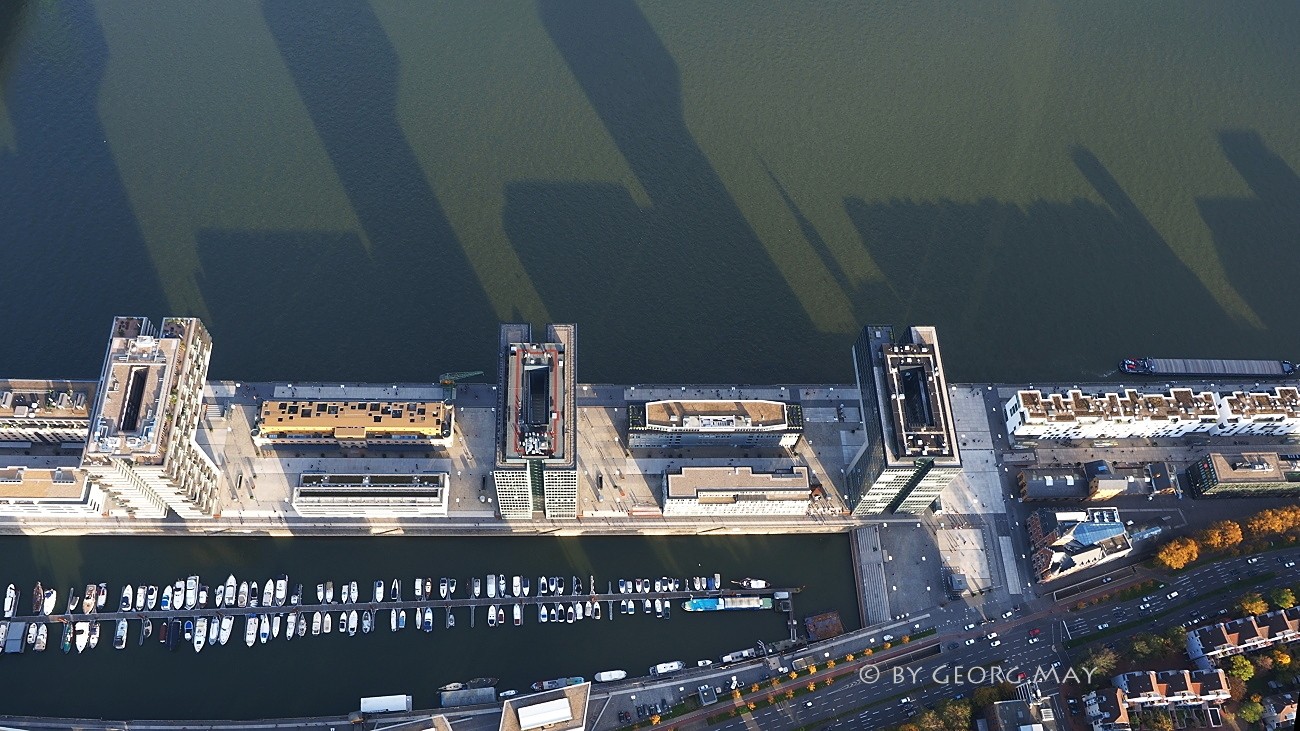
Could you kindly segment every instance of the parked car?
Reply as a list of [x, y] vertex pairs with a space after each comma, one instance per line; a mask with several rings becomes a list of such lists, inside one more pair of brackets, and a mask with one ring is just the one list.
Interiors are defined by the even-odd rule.
[[968, 631], [971, 630], [975, 629], [977, 625], [974, 623], [970, 623], [966, 625], [965, 624], [964, 630]]
[[1167, 598], [1172, 600], [1176, 598], [1180, 595], [1178, 591], [1174, 591], [1167, 594]]
[[1105, 630], [1109, 628], [1109, 623], [1102, 623], [1098, 625], [1097, 626], [1097, 630], [1100, 631]]
[[1028, 633], [1030, 637], [1037, 637], [1041, 632], [1041, 628], [1031, 628]]
[[965, 641], [965, 645], [968, 646], [972, 645], [976, 642], [976, 638], [970, 638], [966, 640]]
[[990, 644], [991, 647], [995, 647], [1000, 645], [1001, 644], [1002, 644], [1001, 640], [993, 640]]
[[1007, 619], [1012, 617], [1014, 615], [1014, 611], [1008, 610], [1010, 611], [1005, 612], [1001, 615], [1003, 619]]

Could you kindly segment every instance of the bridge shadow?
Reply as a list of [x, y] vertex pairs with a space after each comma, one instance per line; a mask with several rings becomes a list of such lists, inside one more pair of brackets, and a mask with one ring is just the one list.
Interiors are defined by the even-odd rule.
[[1224, 154], [1253, 193], [1252, 198], [1205, 198], [1196, 200], [1200, 215], [1212, 232], [1216, 246], [1223, 253], [1224, 265], [1244, 297], [1275, 337], [1280, 336], [1290, 349], [1282, 353], [1272, 352], [1272, 357], [1297, 357], [1295, 339], [1282, 335], [1294, 332], [1295, 293], [1300, 289], [1295, 272], [1300, 268], [1300, 179], [1282, 158], [1268, 148], [1257, 132], [1235, 130], [1222, 132], [1219, 141]]
[[[0, 342], [13, 344], [4, 350], [10, 366], [52, 377], [94, 378], [102, 364], [101, 346], [113, 315], [129, 313], [154, 316], [166, 314], [166, 300], [99, 116], [97, 100], [107, 58], [107, 46], [93, 6], [86, 0], [72, 0], [54, 5], [14, 2], [0, 4], [0, 84], [14, 135], [14, 150], [0, 150], [0, 222], [7, 265], [0, 268], [0, 309], [8, 315], [0, 319]], [[58, 47], [42, 34], [63, 34]]]
[[[482, 344], [474, 362], [490, 362], [496, 317], [474, 271], [397, 119], [399, 59], [368, 3], [331, 3], [303, 12], [299, 3], [267, 0], [261, 5], [268, 27], [363, 230], [369, 251], [357, 235], [333, 232], [202, 231], [197, 237], [203, 273], [199, 282], [213, 314], [212, 334], [224, 344], [213, 353], [225, 372], [238, 372], [246, 378], [275, 377], [274, 363], [299, 362], [294, 371], [334, 379], [432, 380], [447, 363], [426, 363], [432, 355], [429, 343]], [[274, 323], [275, 337], [266, 338], [266, 328]], [[347, 332], [345, 337], [331, 338], [329, 332]]]
[[[604, 2], [538, 2], [542, 24], [651, 203], [643, 209], [621, 185], [523, 181], [506, 187], [503, 227], [555, 319], [575, 319], [605, 336], [626, 340], [628, 347], [586, 351], [584, 370], [610, 378], [676, 378], [685, 370], [702, 383], [783, 379], [770, 361], [778, 347], [786, 355], [848, 347], [849, 336], [818, 333], [797, 297], [749, 225], [685, 123], [679, 69], [649, 23], [631, 0]], [[844, 362], [829, 364], [800, 363], [790, 367], [806, 378], [843, 379]], [[683, 327], [709, 328], [709, 336], [679, 336]]]
[[[1222, 338], [1223, 333], [1249, 333], [1250, 327], [1229, 317], [1185, 264], [1181, 261], [1102, 162], [1090, 150], [1079, 147], [1069, 151], [1074, 164], [1105, 204], [1079, 199], [1066, 202], [1036, 201], [1024, 206], [992, 200], [969, 203], [948, 200], [871, 202], [849, 197], [844, 205], [864, 244], [894, 287], [894, 295], [874, 294], [893, 321], [933, 323], [940, 327], [947, 363], [961, 363], [956, 377], [978, 381], [1031, 382], [1050, 374], [1087, 380], [1108, 375], [1114, 362], [1129, 353], [1210, 356], [1244, 355], [1241, 339]], [[990, 354], [1023, 352], [1027, 347], [1043, 351], [1023, 362]], [[1244, 349], [1256, 353], [1267, 348], [1267, 339], [1257, 336]]]

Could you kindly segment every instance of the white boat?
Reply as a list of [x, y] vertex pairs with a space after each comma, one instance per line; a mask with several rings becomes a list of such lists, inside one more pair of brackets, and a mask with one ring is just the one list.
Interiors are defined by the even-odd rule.
[[538, 581], [538, 589], [537, 593], [539, 597], [548, 594], [548, 583], [547, 578], [543, 576], [539, 576]]
[[613, 670], [609, 671], [602, 671], [595, 674], [594, 679], [597, 682], [613, 682], [625, 679], [627, 677], [627, 673], [622, 670]]
[[108, 595], [108, 588], [106, 583], [101, 583], [97, 585], [96, 600], [96, 609], [104, 609]]
[[384, 584], [382, 580], [377, 580], [374, 582], [373, 601], [377, 603], [384, 601]]
[[238, 585], [234, 575], [230, 573], [224, 585], [225, 606], [234, 606], [236, 599], [238, 589]]
[[289, 612], [287, 619], [286, 635], [286, 640], [289, 640], [297, 634], [298, 616], [298, 612]]
[[245, 615], [245, 642], [248, 647], [252, 647], [255, 643], [257, 639], [257, 633], [258, 621], [256, 615]]
[[368, 634], [371, 632], [373, 623], [373, 615], [371, 610], [365, 610], [361, 617], [361, 630], [363, 634]]
[[440, 598], [445, 599], [447, 598], [448, 590], [448, 581], [446, 577], [441, 577], [439, 583], [439, 594]]
[[511, 690], [503, 691], [497, 695], [500, 699], [504, 699], [513, 697], [518, 695], [518, 690]]
[[414, 594], [417, 600], [422, 600], [424, 596], [424, 592], [423, 585], [424, 587], [423, 579], [417, 576], [414, 581]]
[[455, 619], [454, 614], [449, 606], [447, 610], [447, 615], [445, 627], [449, 629], [454, 628], [455, 624]]
[[153, 611], [157, 605], [158, 595], [158, 587], [155, 585], [149, 585], [146, 590], [146, 607], [149, 611]]
[[355, 636], [358, 626], [358, 614], [356, 610], [351, 610], [348, 614], [347, 628], [349, 636]]
[[505, 598], [507, 594], [507, 584], [505, 575], [498, 575], [497, 580], [497, 586], [499, 597]]
[[234, 621], [234, 615], [226, 615], [221, 618], [220, 627], [218, 638], [219, 644], [223, 646], [226, 645], [232, 633]]
[[697, 667], [708, 667], [712, 665], [713, 661], [709, 659], [706, 659], [697, 661]]
[[512, 578], [512, 588], [511, 595], [517, 597], [522, 596], [521, 577], [515, 574]]
[[504, 607], [500, 607], [497, 611], [497, 623], [503, 626], [506, 620], [506, 616]]
[[279, 637], [282, 621], [282, 616], [279, 614], [274, 614], [271, 619], [271, 634], [272, 638], [277, 638]]
[[652, 602], [648, 599], [643, 599], [643, 605], [644, 613], [649, 614], [652, 610]]
[[457, 581], [454, 577], [448, 579], [449, 585], [448, 592], [449, 596], [454, 596], [457, 588]]
[[139, 642], [139, 645], [143, 646], [145, 640], [151, 637], [153, 629], [153, 619], [143, 619], [141, 622], [141, 630]]
[[351, 603], [352, 599], [350, 590], [350, 586], [347, 582], [343, 582], [340, 587], [340, 602], [344, 604]]
[[318, 635], [321, 633], [322, 623], [322, 613], [316, 610], [313, 614], [311, 626], [311, 631], [312, 635]]
[[425, 632], [432, 632], [433, 628], [433, 624], [434, 612], [432, 608], [428, 608], [425, 612], [422, 627]]
[[300, 614], [297, 623], [297, 636], [302, 637], [306, 635], [308, 622], [306, 616]]
[[[94, 583], [86, 585], [84, 597], [82, 601], [82, 612], [87, 614], [94, 613], [97, 591]], [[68, 609], [70, 614], [75, 608], [75, 601]]]
[[123, 588], [119, 603], [119, 611], [124, 612], [131, 611], [132, 607], [133, 593], [133, 587], [129, 584]]
[[575, 621], [576, 613], [574, 606], [571, 605], [567, 608], [565, 620], [566, 623], [571, 624]]
[[551, 594], [558, 594], [559, 592], [558, 577], [547, 577], [547, 585]]
[[414, 623], [417, 630], [423, 629], [424, 609], [421, 607], [416, 607], [414, 611]]
[[489, 606], [487, 614], [487, 622], [489, 627], [495, 627], [497, 624], [497, 605], [494, 604]]
[[323, 615], [322, 633], [327, 634], [331, 633], [333, 626], [332, 613], [326, 611]]
[[189, 576], [185, 582], [185, 602], [183, 606], [187, 610], [192, 609], [197, 605], [198, 597], [198, 576]]
[[563, 621], [561, 609], [560, 605], [556, 605], [549, 608], [550, 622], [554, 623]]
[[770, 584], [766, 580], [750, 578], [745, 578], [744, 580], [737, 582], [732, 581], [748, 589], [762, 589], [769, 588]]
[[673, 661], [671, 662], [658, 664], [649, 670], [652, 677], [659, 677], [673, 674], [684, 669], [684, 664], [680, 661]]
[[663, 603], [661, 599], [657, 598], [654, 601], [654, 605], [656, 616], [662, 616], [663, 612]]
[[283, 606], [287, 598], [287, 575], [282, 575], [276, 579], [274, 587], [274, 602], [276, 606]]
[[260, 643], [265, 644], [270, 638], [270, 617], [264, 614], [259, 616], [258, 627], [258, 637]]
[[334, 589], [332, 580], [325, 582], [325, 603], [330, 604], [334, 602]]
[[337, 626], [337, 632], [342, 633], [346, 632], [348, 623], [348, 612], [344, 610], [340, 612], [339, 620]]
[[390, 631], [396, 632], [398, 628], [398, 624], [397, 615], [398, 610], [392, 609], [390, 612]]
[[472, 594], [474, 598], [478, 598], [481, 593], [481, 580], [477, 577], [472, 578]]
[[31, 622], [27, 624], [26, 643], [30, 645], [35, 643], [37, 634], [38, 626], [37, 622]]
[[324, 583], [318, 583], [316, 586], [316, 592], [318, 600], [318, 604], [322, 604], [325, 603], [324, 592]]
[[261, 597], [261, 605], [265, 607], [273, 606], [275, 588], [273, 579], [267, 579], [263, 586]]
[[52, 589], [46, 589], [43, 594], [42, 612], [46, 615], [51, 615], [55, 611], [57, 600], [57, 591]]
[[207, 643], [208, 618], [204, 616], [199, 616], [196, 621], [193, 639], [193, 645], [196, 652], [200, 652]]
[[127, 640], [128, 628], [128, 624], [126, 619], [118, 619], [114, 639], [114, 648], [118, 650], [124, 649]]
[[146, 603], [147, 586], [143, 585], [139, 585], [136, 589], [134, 605], [134, 610], [138, 612], [144, 611]]
[[513, 624], [519, 627], [522, 623], [522, 604], [516, 603], [513, 607]]
[[406, 625], [406, 619], [405, 610], [397, 610], [397, 629], [400, 630], [404, 629]]
[[496, 575], [488, 575], [487, 578], [487, 589], [486, 589], [488, 598], [495, 598], [497, 593], [496, 580]]
[[200, 585], [199, 587], [197, 608], [206, 608], [209, 598], [209, 587], [205, 585]]
[[15, 615], [18, 597], [18, 592], [14, 584], [10, 583], [7, 587], [4, 603], [4, 617], [11, 618]]
[[75, 623], [75, 644], [78, 654], [84, 652], [88, 644], [90, 633], [90, 623], [83, 621]]
[[576, 620], [582, 620], [584, 617], [584, 606], [582, 602], [573, 602], [572, 605]]
[[389, 599], [392, 601], [400, 601], [401, 599], [400, 581], [398, 579], [394, 579], [391, 583]]
[[350, 602], [355, 603], [360, 602], [360, 596], [358, 590], [358, 586], [356, 581], [351, 581], [349, 584]]
[[522, 580], [522, 596], [528, 597], [530, 593], [531, 587], [529, 578], [525, 576]]
[[249, 592], [249, 583], [246, 581], [241, 581], [239, 585], [235, 606], [242, 608], [248, 606]]
[[591, 606], [590, 611], [592, 617], [597, 620], [600, 620], [602, 615], [601, 612], [601, 605], [599, 601], [595, 602], [591, 602]]
[[173, 590], [171, 585], [168, 585], [163, 588], [160, 606], [161, 611], [169, 611], [172, 609], [173, 595]]
[[216, 645], [220, 637], [220, 620], [216, 617], [211, 617], [209, 620], [207, 630], [207, 644], [210, 646]]
[[214, 606], [219, 609], [224, 607], [226, 599], [225, 598], [225, 587], [223, 584], [219, 584], [215, 591]]
[[41, 624], [38, 629], [34, 650], [38, 652], [42, 652], [46, 649], [48, 640], [48, 629], [45, 624]]
[[545, 606], [538, 604], [538, 619], [539, 623], [546, 623], [548, 620], [548, 613]]

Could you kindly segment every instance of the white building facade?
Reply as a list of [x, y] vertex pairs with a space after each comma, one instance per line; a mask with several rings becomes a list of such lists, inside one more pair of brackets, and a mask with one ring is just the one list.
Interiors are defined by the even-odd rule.
[[665, 474], [663, 483], [664, 499], [663, 514], [667, 517], [787, 516], [802, 516], [808, 513], [811, 490], [808, 467], [798, 466], [790, 471], [756, 475], [750, 467], [685, 467], [675, 474]]

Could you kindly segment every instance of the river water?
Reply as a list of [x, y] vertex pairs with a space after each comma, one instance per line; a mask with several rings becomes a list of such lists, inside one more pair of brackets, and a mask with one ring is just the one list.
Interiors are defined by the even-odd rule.
[[[172, 3], [13, 0], [0, 5], [0, 302], [0, 375], [94, 378], [113, 314], [201, 315], [215, 337], [212, 377], [251, 380], [431, 381], [443, 370], [494, 370], [497, 321], [579, 322], [578, 379], [591, 382], [840, 383], [853, 378], [847, 349], [864, 321], [938, 325], [949, 379], [959, 381], [1099, 380], [1125, 355], [1299, 357], [1300, 335], [1289, 318], [1300, 251], [1299, 4], [978, 3], [518, 2], [509, 3], [329, 2], [307, 14], [293, 1]], [[713, 654], [782, 632], [773, 617], [679, 617], [643, 633], [625, 627], [460, 631], [453, 637], [369, 637], [166, 657], [156, 648], [64, 658], [55, 653], [0, 663], [4, 711], [129, 715], [240, 716], [348, 710], [358, 694], [409, 690], [427, 705], [432, 684], [490, 673], [513, 685], [542, 676], [641, 666], [685, 654]], [[312, 584], [325, 566], [397, 574], [529, 570], [661, 573], [701, 563], [728, 574], [756, 573], [810, 587], [799, 609], [834, 607], [855, 618], [843, 538], [584, 540], [131, 541], [4, 539], [4, 581], [163, 581], [197, 569], [216, 575], [288, 571]]]

